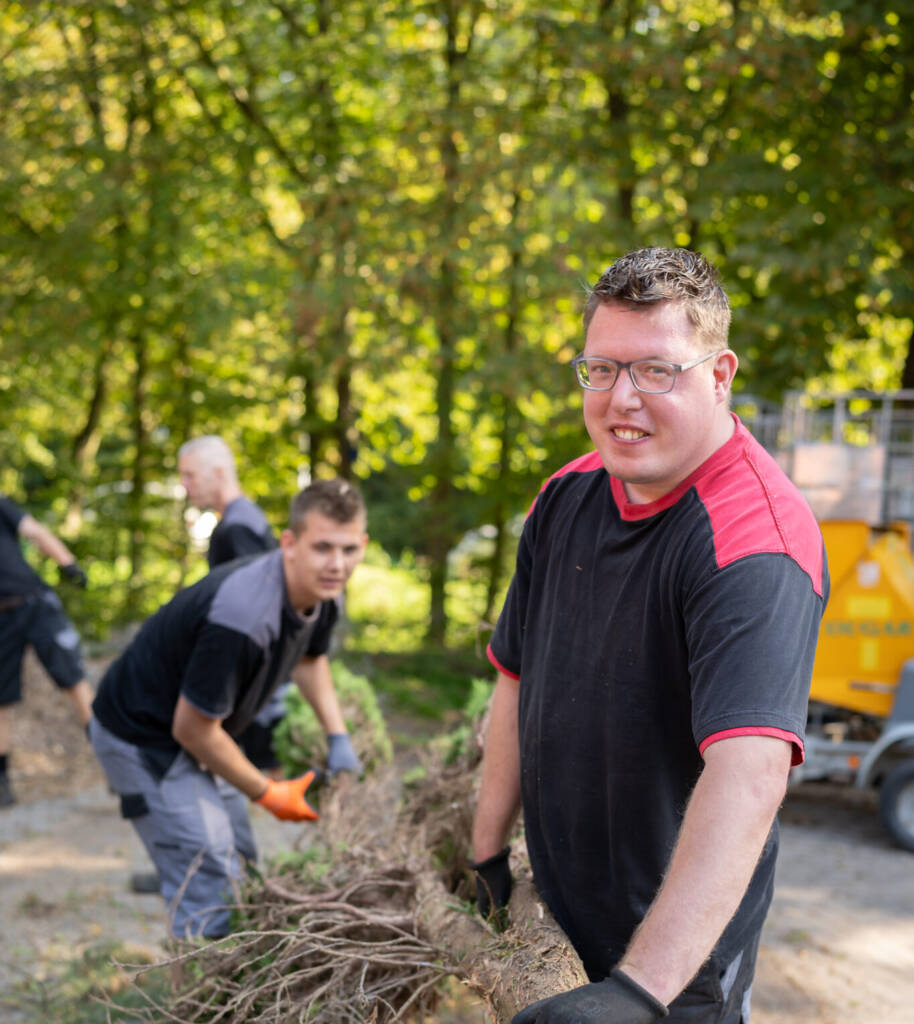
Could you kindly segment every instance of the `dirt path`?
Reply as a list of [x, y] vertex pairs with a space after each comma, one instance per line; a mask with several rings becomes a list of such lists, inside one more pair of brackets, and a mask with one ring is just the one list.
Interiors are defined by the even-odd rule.
[[790, 794], [782, 812], [782, 841], [773, 907], [764, 930], [754, 1002], [753, 1024], [910, 1024], [914, 1021], [914, 855], [894, 846], [878, 821], [874, 796], [840, 788], [805, 785]]
[[[878, 822], [873, 797], [839, 788], [806, 786], [790, 794], [782, 814], [782, 846], [774, 905], [765, 930], [755, 990], [753, 1024], [912, 1024], [914, 1020], [914, 856], [893, 846]], [[13, 778], [21, 803], [0, 813], [0, 916], [3, 926], [0, 954], [0, 1023], [15, 1024], [25, 1018], [6, 1001], [24, 979], [52, 979], [60, 966], [90, 947], [117, 939], [144, 956], [157, 955], [165, 932], [165, 913], [158, 896], [136, 896], [126, 887], [130, 871], [146, 867], [145, 855], [131, 828], [121, 818], [86, 741], [48, 682], [30, 672], [25, 701], [15, 722]], [[256, 807], [251, 819], [266, 855], [293, 844], [299, 826], [280, 823]], [[478, 1024], [486, 1019], [477, 1006], [469, 1006], [453, 1019]]]

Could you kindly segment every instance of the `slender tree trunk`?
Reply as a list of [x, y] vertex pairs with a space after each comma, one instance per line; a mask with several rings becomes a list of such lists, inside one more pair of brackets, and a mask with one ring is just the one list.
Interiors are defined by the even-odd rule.
[[353, 463], [356, 456], [356, 452], [353, 434], [354, 429], [351, 390], [351, 377], [349, 360], [345, 359], [337, 375], [336, 383], [337, 401], [337, 417], [334, 434], [338, 448], [339, 466], [339, 475], [345, 479], [351, 479]]
[[[181, 325], [176, 332], [173, 362], [173, 374], [178, 380], [179, 394], [175, 427], [179, 446], [194, 435], [195, 409], [192, 399], [193, 379], [188, 331], [185, 318], [181, 317]], [[179, 586], [183, 586], [189, 568], [191, 548], [188, 544], [183, 544], [178, 562], [179, 576]], [[178, 513], [181, 517], [180, 527], [185, 529], [183, 506]]]
[[128, 592], [128, 606], [133, 616], [138, 614], [141, 601], [146, 535], [144, 520], [147, 460], [147, 434], [144, 415], [145, 404], [147, 363], [146, 340], [142, 329], [136, 328], [129, 340], [134, 357], [134, 366], [132, 388], [131, 430], [134, 450], [133, 460], [130, 469], [131, 488], [128, 509], [129, 539], [129, 553], [131, 576]]
[[[608, 123], [607, 151], [615, 154], [616, 174], [608, 176], [607, 180], [616, 182], [616, 203], [620, 229], [629, 232], [629, 238], [633, 240], [634, 226], [634, 199], [638, 178], [630, 120], [630, 104], [623, 85], [618, 80], [624, 76], [620, 69], [608, 66], [603, 78], [606, 95], [604, 115]], [[607, 38], [612, 38], [612, 31], [621, 25], [627, 35], [632, 17], [629, 5], [625, 4], [621, 12], [616, 11], [616, 0], [603, 0], [599, 13], [600, 26], [607, 31]], [[616, 239], [616, 246], [629, 248], [629, 239]]]
[[[492, 621], [495, 603], [502, 579], [506, 541], [507, 507], [502, 495], [507, 491], [507, 482], [510, 472], [510, 459], [513, 439], [516, 433], [517, 411], [513, 386], [506, 386], [499, 396], [501, 423], [499, 434], [498, 483], [499, 495], [494, 506], [493, 521], [495, 532], [493, 551], [489, 566], [485, 606], [483, 620], [486, 624]], [[509, 360], [514, 360], [520, 300], [519, 276], [522, 265], [521, 235], [517, 225], [521, 200], [519, 192], [515, 191], [512, 198], [511, 221], [514, 230], [509, 275], [509, 292], [506, 306], [507, 320], [504, 333], [504, 348]]]
[[433, 644], [445, 644], [447, 625], [446, 602], [447, 560], [455, 540], [453, 480], [456, 462], [454, 426], [452, 421], [455, 386], [456, 334], [454, 325], [458, 320], [457, 274], [453, 256], [458, 208], [457, 192], [459, 155], [455, 139], [455, 128], [460, 96], [459, 69], [467, 53], [457, 48], [459, 3], [447, 1], [444, 5], [446, 16], [446, 46], [447, 92], [440, 143], [444, 170], [441, 228], [442, 255], [439, 262], [435, 298], [436, 331], [439, 345], [435, 395], [438, 430], [431, 460], [435, 482], [430, 497], [428, 543], [430, 566], [430, 614], [426, 640]]
[[320, 414], [317, 405], [317, 388], [311, 368], [307, 367], [304, 372], [303, 383], [303, 390], [305, 410], [305, 420], [307, 424], [304, 441], [309, 474], [311, 480], [316, 479], [318, 468], [322, 457], [323, 443], [323, 433], [320, 423]]
[[906, 356], [902, 372], [901, 385], [902, 389], [914, 389], [914, 322], [908, 331], [908, 339]]

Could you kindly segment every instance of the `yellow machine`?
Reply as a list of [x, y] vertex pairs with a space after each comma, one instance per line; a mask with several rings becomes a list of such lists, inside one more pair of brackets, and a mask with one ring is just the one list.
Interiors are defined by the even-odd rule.
[[750, 398], [737, 412], [804, 493], [820, 523], [828, 557], [831, 593], [821, 627], [812, 679], [804, 763], [792, 771], [792, 782], [827, 779], [878, 789], [881, 820], [898, 844], [914, 853], [914, 559], [912, 555], [912, 525], [914, 521], [914, 390], [888, 394], [862, 393], [827, 395], [788, 394], [783, 407], [768, 407]]
[[831, 579], [831, 594], [821, 628], [811, 688], [811, 699], [863, 714], [885, 718], [891, 715], [903, 664], [914, 655], [914, 563], [911, 556], [911, 528], [906, 522], [896, 522], [880, 530], [860, 521], [829, 520], [820, 523], [825, 543]]

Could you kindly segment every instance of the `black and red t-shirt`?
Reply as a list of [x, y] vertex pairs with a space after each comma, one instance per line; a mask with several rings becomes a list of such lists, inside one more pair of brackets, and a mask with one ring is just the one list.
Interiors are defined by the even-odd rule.
[[234, 559], [275, 549], [277, 545], [275, 537], [263, 511], [253, 502], [244, 496], [240, 496], [228, 504], [210, 537], [207, 558], [210, 569]]
[[[608, 474], [595, 451], [571, 463], [546, 482], [527, 519], [518, 550], [516, 572], [489, 648], [489, 657], [499, 670], [521, 679], [519, 713], [522, 797], [529, 852], [537, 886], [594, 978], [607, 974], [620, 957], [659, 889], [706, 746], [721, 738], [745, 734], [774, 735], [794, 744], [794, 762], [802, 761], [808, 694], [817, 637], [828, 589], [822, 537], [809, 506], [774, 461], [738, 422], [732, 438], [668, 496], [651, 504], [628, 504], [622, 483]], [[718, 944], [714, 958], [726, 965], [761, 926], [771, 897], [777, 841], [774, 829], [746, 896]]]

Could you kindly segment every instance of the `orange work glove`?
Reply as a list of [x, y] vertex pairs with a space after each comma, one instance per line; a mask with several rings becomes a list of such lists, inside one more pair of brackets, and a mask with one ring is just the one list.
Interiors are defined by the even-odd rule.
[[320, 815], [310, 806], [303, 795], [314, 780], [315, 772], [311, 769], [305, 774], [295, 779], [279, 781], [270, 780], [264, 794], [254, 802], [264, 807], [280, 820], [297, 821], [317, 821]]

